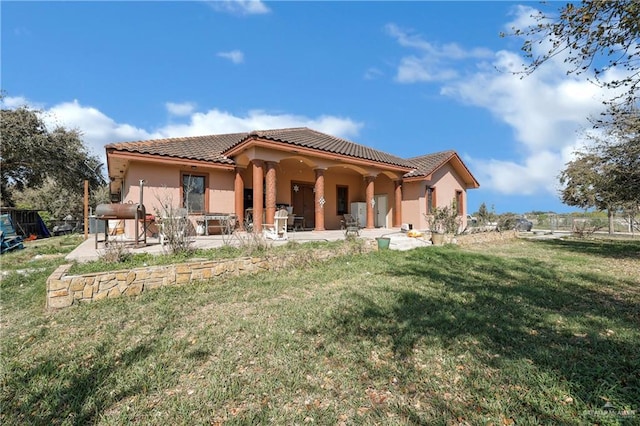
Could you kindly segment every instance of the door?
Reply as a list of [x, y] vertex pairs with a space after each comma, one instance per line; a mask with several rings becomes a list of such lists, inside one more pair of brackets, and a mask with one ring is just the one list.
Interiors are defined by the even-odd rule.
[[315, 195], [313, 191], [314, 187], [313, 184], [306, 183], [292, 182], [291, 196], [293, 208], [293, 214], [296, 216], [300, 216], [304, 217], [304, 224], [305, 228], [315, 228]]
[[374, 198], [375, 202], [374, 213], [374, 227], [380, 227], [387, 228], [387, 195], [375, 195]]

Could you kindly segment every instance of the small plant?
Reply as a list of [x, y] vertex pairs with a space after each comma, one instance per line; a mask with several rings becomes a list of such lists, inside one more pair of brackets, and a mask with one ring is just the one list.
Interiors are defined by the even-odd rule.
[[173, 202], [173, 197], [169, 194], [162, 197], [155, 196], [160, 203], [161, 208], [154, 208], [155, 215], [159, 218], [161, 229], [161, 239], [163, 242], [163, 248], [171, 254], [188, 253], [193, 250], [192, 243], [193, 245], [195, 231], [188, 217], [188, 209], [177, 207]]
[[505, 213], [498, 218], [497, 225], [497, 229], [501, 231], [511, 230], [515, 229], [517, 216], [511, 213]]
[[131, 258], [132, 254], [123, 241], [112, 240], [107, 243], [104, 248], [99, 255], [99, 259], [104, 262], [111, 263], [121, 263], [125, 262]]
[[262, 232], [244, 231], [237, 229], [232, 234], [232, 238], [223, 240], [226, 245], [230, 245], [232, 241], [236, 242], [238, 247], [244, 255], [249, 256], [259, 253], [264, 253], [272, 246]]
[[605, 227], [605, 224], [601, 220], [597, 219], [574, 219], [573, 222], [572, 231], [573, 235], [579, 238], [584, 238], [593, 234], [597, 231]]
[[461, 217], [457, 215], [457, 210], [452, 202], [451, 205], [443, 207], [436, 207], [431, 214], [425, 214], [424, 216], [427, 222], [430, 232], [438, 234], [457, 234], [461, 223]]
[[477, 226], [484, 226], [489, 225], [495, 223], [497, 215], [496, 216], [494, 204], [492, 205], [490, 210], [487, 208], [486, 203], [483, 202], [479, 207], [478, 211], [476, 214], [478, 218]]

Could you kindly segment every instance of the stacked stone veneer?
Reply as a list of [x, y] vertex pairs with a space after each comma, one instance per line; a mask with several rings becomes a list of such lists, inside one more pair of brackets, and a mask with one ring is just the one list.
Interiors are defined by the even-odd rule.
[[[310, 255], [307, 251], [279, 256], [261, 257], [245, 257], [227, 260], [217, 260], [197, 261], [173, 265], [152, 266], [118, 271], [93, 273], [80, 275], [68, 275], [71, 264], [60, 265], [47, 280], [47, 308], [65, 308], [75, 304], [116, 297], [123, 295], [132, 296], [138, 295], [145, 291], [165, 286], [179, 285], [199, 281], [251, 273], [279, 270], [294, 265], [298, 266], [307, 263]], [[464, 245], [486, 243], [517, 238], [517, 233], [513, 231], [506, 232], [487, 232], [455, 236], [455, 244]], [[367, 252], [378, 248], [375, 240], [367, 240], [363, 246], [351, 246], [346, 244], [340, 249], [331, 251], [327, 250], [314, 250], [314, 258], [319, 261], [350, 253], [356, 250]]]
[[[47, 308], [65, 308], [75, 304], [122, 296], [134, 296], [159, 287], [187, 284], [192, 282], [245, 274], [279, 270], [294, 265], [298, 266], [309, 261], [309, 252], [301, 251], [280, 256], [258, 257], [245, 257], [227, 260], [217, 260], [197, 261], [179, 264], [144, 267], [127, 270], [94, 273], [79, 275], [68, 275], [71, 264], [60, 265], [47, 280]], [[368, 242], [361, 246], [345, 245], [339, 250], [320, 250], [314, 251], [314, 259], [320, 261], [357, 251], [370, 251], [376, 248], [375, 243]]]
[[505, 231], [501, 232], [497, 231], [491, 231], [487, 232], [481, 232], [461, 235], [455, 236], [456, 243], [462, 246], [476, 244], [489, 243], [499, 241], [511, 240], [517, 238], [518, 234], [516, 231]]

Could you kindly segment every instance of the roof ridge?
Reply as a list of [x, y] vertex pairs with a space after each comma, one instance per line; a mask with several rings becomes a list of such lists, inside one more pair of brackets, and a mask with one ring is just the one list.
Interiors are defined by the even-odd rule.
[[118, 142], [113, 142], [106, 145], [106, 147], [113, 147], [117, 145], [137, 144], [142, 143], [146, 144], [150, 143], [167, 142], [172, 142], [187, 141], [199, 138], [217, 138], [234, 135], [247, 135], [247, 132], [230, 132], [232, 133], [213, 134], [186, 136], [167, 137], [141, 140], [124, 141]]
[[270, 133], [281, 132], [285, 132], [299, 130], [312, 130], [305, 126], [300, 126], [302, 127], [288, 127], [276, 129], [255, 129], [249, 132], [247, 132], [247, 136], [256, 136], [261, 137], [266, 134]]
[[421, 159], [422, 158], [435, 156], [447, 153], [452, 153], [456, 154], [458, 153], [454, 150], [449, 149], [451, 150], [445, 150], [433, 153], [425, 154], [413, 157], [407, 158], [406, 160], [408, 161]]
[[210, 159], [214, 157], [225, 160], [234, 161], [227, 155], [233, 148], [252, 138], [261, 138], [284, 143], [307, 147], [321, 151], [340, 154], [348, 157], [357, 158], [404, 167], [412, 170], [415, 166], [406, 159], [391, 153], [341, 137], [336, 136], [313, 129], [306, 126], [294, 127], [219, 134], [212, 134], [170, 137], [154, 139], [120, 142], [113, 143], [106, 145], [107, 149], [189, 158]]
[[406, 161], [406, 159], [391, 153], [357, 142], [344, 138], [324, 133], [317, 130], [306, 127], [304, 128], [308, 130], [315, 133], [327, 136], [340, 141], [345, 142], [373, 151], [392, 157], [394, 157], [400, 160]]

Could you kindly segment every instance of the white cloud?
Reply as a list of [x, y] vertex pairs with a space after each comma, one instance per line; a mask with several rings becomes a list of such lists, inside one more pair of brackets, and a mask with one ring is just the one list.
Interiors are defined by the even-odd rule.
[[557, 175], [566, 162], [563, 157], [552, 151], [540, 151], [530, 155], [521, 162], [490, 159], [472, 159], [468, 160], [471, 167], [482, 186], [503, 194], [512, 195], [531, 195], [543, 193], [557, 194], [558, 190], [557, 181]]
[[[524, 30], [528, 28], [533, 28], [540, 24], [551, 22], [555, 15], [552, 11], [545, 12], [544, 19], [541, 11], [530, 6], [518, 5], [511, 8], [510, 15], [515, 17], [504, 25], [505, 34], [513, 35], [516, 30]], [[551, 49], [554, 42], [553, 38], [545, 38], [537, 37], [535, 42], [531, 44], [532, 51], [530, 52], [535, 56], [540, 56], [545, 54]], [[557, 63], [562, 63], [567, 55], [560, 53], [550, 60]], [[524, 62], [521, 59], [521, 64]]]
[[220, 52], [216, 55], [223, 58], [228, 59], [235, 64], [238, 64], [244, 62], [244, 55], [242, 51], [238, 50], [231, 50], [233, 51], [225, 52]]
[[[588, 118], [602, 112], [606, 91], [590, 82], [584, 76], [568, 75], [564, 58], [559, 54], [527, 77], [520, 73], [526, 60], [519, 53], [503, 50], [489, 53], [486, 49], [468, 50], [454, 44], [435, 46], [414, 33], [402, 30], [391, 24], [386, 27], [388, 33], [397, 40], [400, 46], [413, 48], [424, 54], [403, 57], [398, 64], [396, 80], [405, 83], [428, 82], [442, 82], [441, 94], [455, 99], [465, 104], [488, 110], [497, 120], [506, 124], [513, 130], [514, 145], [509, 152], [491, 153], [491, 141], [478, 134], [478, 143], [485, 143], [488, 154], [483, 158], [470, 158], [469, 162], [482, 187], [503, 194], [558, 194], [558, 175], [567, 162], [571, 160], [576, 149], [588, 143], [581, 133], [590, 128]], [[525, 5], [512, 9], [514, 19], [505, 25], [508, 32], [513, 28], [524, 28], [535, 23], [536, 10]], [[546, 40], [534, 47], [534, 54], [543, 54], [552, 41]], [[464, 70], [458, 61], [464, 59], [476, 59], [475, 67]], [[615, 78], [612, 71], [603, 78]]]
[[596, 115], [603, 110], [604, 90], [580, 77], [566, 75], [566, 71], [556, 63], [547, 63], [543, 69], [523, 78], [510, 72], [499, 72], [495, 69], [511, 69], [512, 64], [520, 63], [523, 58], [512, 52], [500, 51], [495, 54], [492, 63], [480, 65], [476, 72], [447, 83], [441, 90], [442, 94], [455, 98], [464, 103], [488, 110], [499, 120], [513, 128], [515, 145], [513, 149], [517, 157], [512, 160], [476, 159], [475, 165], [485, 177], [484, 187], [506, 194], [527, 194], [532, 190], [557, 195], [557, 176], [578, 146], [585, 145], [581, 133], [590, 127], [588, 117]]
[[412, 30], [406, 30], [401, 28], [394, 23], [390, 23], [384, 26], [386, 31], [391, 37], [396, 39], [401, 46], [420, 49], [421, 50], [430, 51], [432, 52], [434, 50], [432, 44], [422, 39], [421, 35], [414, 34]]
[[167, 110], [171, 115], [178, 116], [187, 116], [193, 113], [196, 107], [196, 103], [186, 102], [180, 103], [166, 102], [165, 106]]
[[19, 107], [29, 106], [35, 109], [40, 109], [42, 106], [29, 101], [26, 97], [18, 96], [13, 97], [11, 96], [7, 96], [2, 98], [1, 105], [5, 108], [10, 109], [21, 108]]
[[603, 90], [583, 79], [565, 77], [563, 70], [557, 69], [549, 75], [535, 73], [525, 78], [506, 72], [497, 72], [494, 68], [500, 68], [503, 63], [513, 63], [519, 56], [510, 52], [500, 51], [495, 54], [494, 61], [488, 66], [483, 66], [475, 73], [448, 83], [441, 90], [442, 94], [456, 98], [465, 103], [487, 109], [497, 118], [511, 126], [516, 134], [516, 141], [524, 145], [528, 151], [561, 147], [577, 137], [575, 132], [588, 125], [586, 118], [602, 110]]
[[[81, 132], [86, 146], [106, 164], [104, 145], [111, 143], [172, 137], [179, 137], [242, 132], [279, 128], [300, 127], [307, 127], [339, 137], [349, 138], [357, 136], [364, 124], [345, 117], [340, 117], [329, 115], [321, 115], [317, 117], [309, 117], [301, 115], [272, 113], [260, 110], [252, 110], [244, 115], [236, 115], [215, 108], [204, 112], [195, 112], [195, 104], [190, 102], [178, 103], [166, 102], [167, 111], [179, 115], [188, 116], [187, 122], [182, 124], [168, 123], [156, 129], [143, 129], [127, 123], [119, 123], [94, 107], [82, 105], [77, 99], [71, 102], [64, 102], [48, 108], [42, 108], [42, 118], [48, 128], [52, 129], [58, 126], [62, 126], [68, 129], [76, 129]], [[22, 97], [5, 97], [2, 103], [4, 107], [13, 108], [26, 105], [33, 108], [35, 104]]]
[[62, 126], [69, 129], [77, 129], [82, 132], [84, 143], [96, 154], [104, 156], [104, 146], [109, 143], [120, 141], [143, 140], [153, 137], [153, 133], [126, 123], [118, 123], [94, 107], [80, 105], [77, 99], [73, 101], [60, 103], [44, 111], [43, 118], [48, 128], [53, 128], [57, 126]]
[[363, 125], [348, 118], [325, 115], [315, 118], [289, 114], [274, 114], [259, 110], [250, 110], [246, 116], [236, 116], [228, 112], [215, 109], [204, 112], [199, 112], [192, 114], [188, 123], [180, 124], [169, 124], [157, 130], [165, 137], [192, 136], [211, 134], [219, 134], [278, 128], [299, 127], [309, 127], [332, 135], [346, 138], [356, 136]]
[[400, 61], [395, 79], [401, 83], [427, 82], [452, 80], [458, 77], [459, 73], [456, 69], [457, 65], [455, 62], [470, 58], [485, 58], [491, 56], [493, 52], [483, 48], [465, 49], [454, 42], [440, 45], [424, 40], [422, 36], [409, 29], [403, 29], [393, 23], [385, 25], [385, 31], [398, 42], [398, 44], [404, 47], [417, 50], [417, 54], [405, 56]]
[[215, 0], [207, 2], [214, 10], [235, 15], [246, 15], [265, 14], [270, 12], [270, 9], [260, 0]]
[[396, 78], [397, 82], [406, 83], [440, 81], [450, 80], [457, 77], [458, 73], [455, 69], [449, 68], [442, 68], [438, 61], [431, 57], [423, 57], [409, 56], [401, 59], [400, 65], [398, 67]]
[[[513, 128], [515, 144], [513, 151], [519, 156], [510, 161], [486, 160], [477, 159], [476, 165], [486, 176], [485, 187], [506, 194], [528, 194], [532, 190], [557, 195], [557, 177], [575, 148], [584, 144], [579, 133], [589, 127], [588, 117], [595, 115], [602, 110], [603, 93], [601, 89], [587, 81], [566, 77], [563, 70], [557, 68], [554, 73], [535, 73], [525, 78], [509, 73], [499, 73], [491, 67], [482, 67], [476, 73], [448, 83], [442, 90], [442, 94], [456, 98], [464, 103], [487, 109], [499, 120]], [[508, 52], [497, 52], [493, 65], [497, 65], [515, 54]]]
[[366, 80], [374, 80], [378, 78], [383, 76], [385, 74], [379, 69], [374, 67], [370, 67], [365, 71], [364, 78]]

